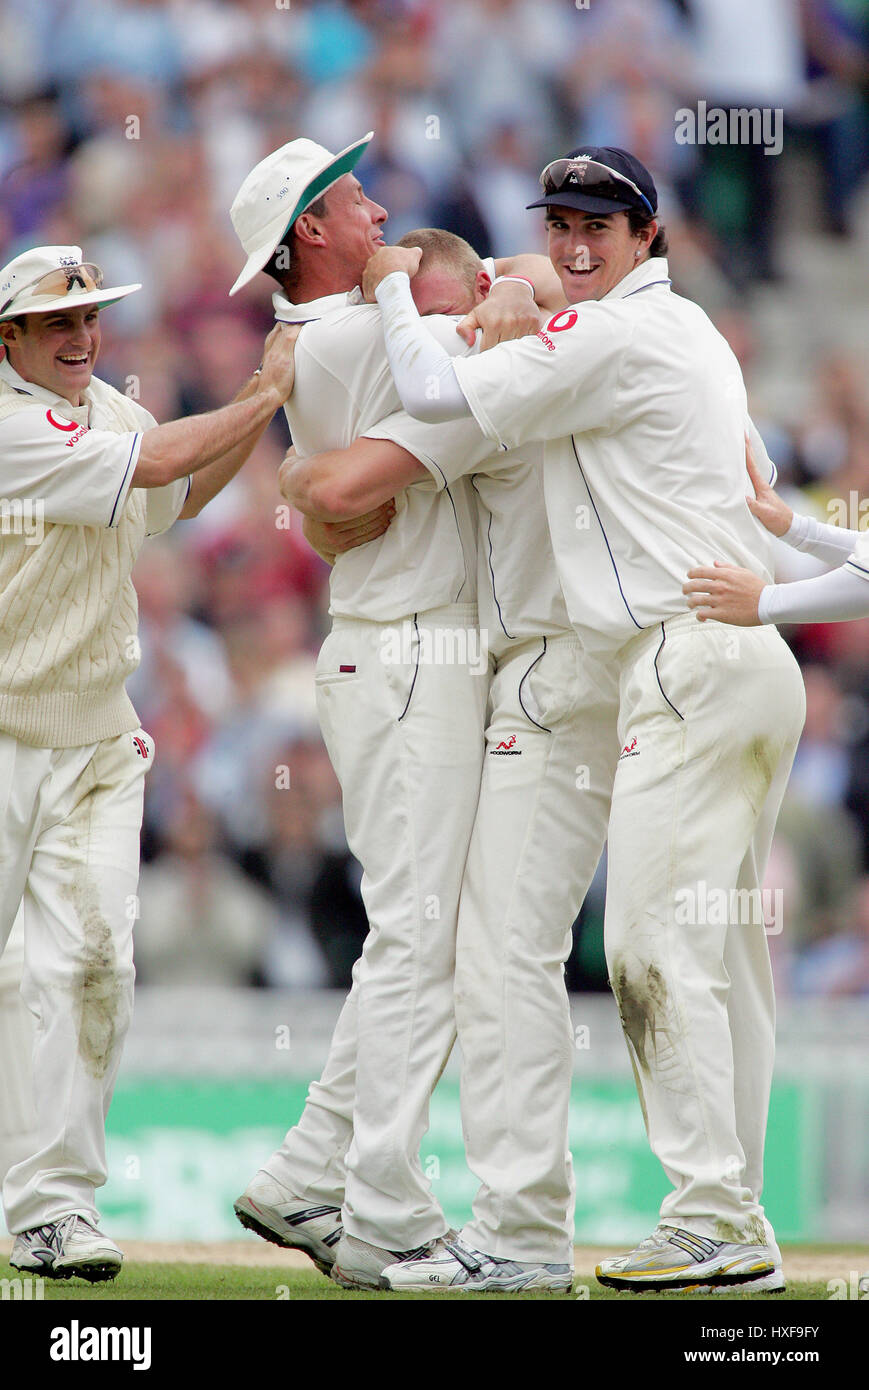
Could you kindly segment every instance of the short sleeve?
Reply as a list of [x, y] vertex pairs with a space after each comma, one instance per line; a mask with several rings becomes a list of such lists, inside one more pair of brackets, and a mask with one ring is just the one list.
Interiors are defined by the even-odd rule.
[[[404, 448], [429, 470], [436, 488], [440, 490], [457, 479], [475, 471], [481, 462], [492, 457], [494, 445], [472, 416], [436, 424], [419, 421], [404, 411], [398, 411], [364, 432], [365, 437], [387, 439]], [[423, 318], [427, 330], [452, 357], [475, 355], [480, 343], [469, 347], [455, 330], [460, 319], [442, 315], [430, 315]]]
[[[392, 441], [406, 450], [428, 469], [437, 490], [474, 471], [482, 461], [490, 458], [493, 452], [492, 442], [482, 431], [473, 416], [438, 424], [423, 423], [403, 411], [398, 411], [372, 428], [365, 431], [365, 437]], [[425, 486], [424, 482], [415, 486]]]
[[595, 302], [558, 311], [537, 334], [499, 345], [476, 357], [456, 359], [454, 368], [459, 385], [482, 430], [506, 450], [533, 440], [549, 440], [608, 426], [615, 414], [620, 371], [634, 331], [631, 319], [618, 309]]
[[41, 506], [44, 520], [51, 523], [113, 527], [118, 524], [134, 473], [141, 444], [141, 431], [118, 433], [82, 426], [53, 409], [36, 406], [18, 410], [0, 423], [0, 494], [8, 499], [29, 499]]
[[777, 480], [777, 469], [768, 454], [762, 437], [750, 417], [747, 417], [746, 426], [753, 459], [756, 466], [762, 478], [773, 487]]
[[146, 490], [146, 536], [153, 536], [167, 531], [177, 519], [189, 495], [192, 482], [192, 475], [187, 475], [165, 486]]

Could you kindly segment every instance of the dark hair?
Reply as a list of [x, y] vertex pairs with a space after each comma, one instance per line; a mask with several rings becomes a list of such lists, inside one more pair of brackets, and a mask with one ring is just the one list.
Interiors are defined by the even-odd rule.
[[[276, 280], [284, 290], [290, 291], [298, 279], [298, 269], [293, 256], [293, 245], [295, 241], [295, 222], [287, 240], [279, 244], [269, 260], [263, 268], [264, 272]], [[325, 193], [302, 210], [317, 217], [325, 217], [327, 213], [326, 195]]]
[[22, 333], [27, 332], [27, 315], [21, 314], [2, 321], [4, 322], [13, 324], [20, 329]]
[[[635, 209], [627, 209], [627, 215], [631, 233], [635, 235], [648, 226], [654, 219], [642, 211]], [[658, 230], [649, 247], [649, 255], [653, 257], [666, 255], [668, 250], [668, 239], [664, 225], [659, 225]]]

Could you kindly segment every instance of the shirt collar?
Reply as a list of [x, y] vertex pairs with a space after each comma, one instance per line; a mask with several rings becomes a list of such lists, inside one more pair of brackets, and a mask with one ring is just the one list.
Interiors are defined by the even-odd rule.
[[655, 284], [663, 284], [669, 286], [670, 282], [667, 259], [663, 257], [652, 257], [635, 268], [612, 288], [603, 298], [601, 302], [624, 298], [639, 290], [648, 288]]
[[345, 307], [359, 305], [365, 302], [361, 289], [357, 286], [353, 290], [321, 297], [300, 305], [293, 304], [278, 291], [273, 296], [273, 305], [276, 319], [283, 322], [302, 323], [318, 319]]
[[[89, 387], [84, 393], [84, 405], [75, 408], [66, 398], [33, 382], [23, 379], [14, 369], [8, 359], [4, 357], [0, 364], [0, 378], [15, 390], [18, 394], [31, 397], [36, 401], [58, 408], [59, 413], [75, 419], [80, 423], [88, 423], [90, 410], [94, 403]], [[86, 412], [84, 420], [78, 419], [82, 411]]]

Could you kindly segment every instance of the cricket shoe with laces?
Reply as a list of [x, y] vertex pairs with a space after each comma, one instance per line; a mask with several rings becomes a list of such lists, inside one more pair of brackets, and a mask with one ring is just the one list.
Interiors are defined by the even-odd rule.
[[521, 1262], [489, 1255], [465, 1245], [459, 1238], [447, 1236], [435, 1242], [422, 1256], [388, 1266], [382, 1276], [388, 1289], [404, 1291], [430, 1291], [436, 1287], [465, 1292], [510, 1292], [542, 1291], [555, 1294], [571, 1294], [573, 1282], [573, 1271], [569, 1264], [548, 1264]]
[[[336, 1250], [334, 1264], [331, 1275], [332, 1279], [344, 1288], [385, 1289], [391, 1286], [384, 1280], [384, 1270], [399, 1267], [404, 1263], [424, 1258], [431, 1249], [440, 1243], [436, 1240], [422, 1246], [403, 1251], [394, 1251], [368, 1243], [344, 1232]], [[456, 1234], [450, 1231], [449, 1236]]]
[[64, 1279], [77, 1276], [93, 1283], [114, 1279], [120, 1271], [123, 1261], [123, 1254], [116, 1244], [103, 1234], [91, 1219], [79, 1213], [72, 1213], [57, 1221], [27, 1230], [16, 1237], [9, 1263], [19, 1270], [49, 1278]]
[[641, 1292], [696, 1288], [699, 1284], [719, 1288], [750, 1284], [775, 1273], [775, 1262], [767, 1246], [756, 1244], [738, 1244], [716, 1241], [673, 1226], [660, 1225], [652, 1234], [626, 1255], [605, 1259], [595, 1268], [598, 1281], [608, 1287]]
[[335, 1259], [334, 1250], [342, 1236], [341, 1207], [304, 1201], [262, 1169], [234, 1204], [234, 1211], [241, 1224], [271, 1243], [287, 1248], [300, 1250], [310, 1258], [322, 1274], [329, 1277]]

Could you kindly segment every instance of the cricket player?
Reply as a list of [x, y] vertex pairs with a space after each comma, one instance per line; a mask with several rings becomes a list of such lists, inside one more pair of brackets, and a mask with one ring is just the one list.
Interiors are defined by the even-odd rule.
[[869, 543], [867, 533], [816, 521], [812, 516], [796, 514], [761, 476], [748, 449], [746, 462], [756, 497], [747, 499], [750, 510], [774, 536], [834, 567], [828, 574], [784, 584], [767, 584], [753, 571], [716, 562], [715, 567], [694, 567], [682, 589], [700, 621], [714, 620], [744, 626], [774, 623], [819, 623], [852, 620], [869, 616]]
[[261, 368], [235, 403], [209, 414], [158, 426], [146, 410], [92, 375], [100, 345], [100, 311], [141, 286], [103, 287], [101, 272], [74, 246], [46, 246], [23, 252], [0, 271], [0, 487], [4, 532], [0, 558], [0, 951], [18, 915], [24, 950], [21, 995], [36, 1022], [32, 1056], [33, 1140], [5, 1174], [3, 1201], [8, 1228], [16, 1237], [10, 1263], [20, 1270], [58, 1278], [112, 1279], [122, 1266], [122, 1251], [99, 1230], [94, 1191], [106, 1178], [104, 1125], [131, 1011], [133, 980], [132, 940], [144, 779], [155, 751], [124, 690], [124, 680], [138, 664], [136, 596], [129, 576], [144, 538], [197, 511], [237, 470], [292, 387], [292, 351], [285, 330], [272, 331]]
[[[410, 433], [404, 448], [397, 416], [366, 432], [347, 449], [308, 457], [282, 471], [282, 489], [298, 508], [324, 521], [340, 522], [352, 511], [429, 477], [440, 490], [469, 475], [477, 504], [479, 618], [493, 663], [481, 788], [459, 904], [455, 983], [456, 1023], [462, 1055], [462, 1125], [469, 1165], [483, 1180], [468, 1227], [397, 1267], [392, 1288], [462, 1287], [466, 1291], [570, 1290], [572, 1280], [574, 1195], [567, 1126], [574, 1049], [562, 967], [572, 945], [571, 928], [603, 850], [617, 756], [618, 687], [614, 669], [584, 655], [569, 622], [555, 568], [540, 484], [540, 445], [498, 454], [483, 434], [437, 466]], [[424, 314], [441, 306], [467, 314], [480, 292], [482, 263], [465, 241], [442, 230], [408, 232], [398, 245], [421, 247], [423, 259], [411, 285], [415, 302]]]
[[[381, 536], [337, 556], [329, 587], [332, 628], [319, 654], [316, 678], [318, 708], [324, 739], [341, 783], [348, 843], [364, 868], [362, 888], [370, 929], [322, 1076], [311, 1088], [303, 1115], [235, 1204], [240, 1221], [275, 1243], [305, 1249], [321, 1269], [348, 1286], [379, 1287], [384, 1265], [412, 1256], [446, 1233], [446, 1221], [418, 1159], [430, 1098], [454, 1040], [453, 978], [459, 893], [479, 792], [490, 662], [478, 646], [475, 515], [470, 485], [462, 478], [446, 487], [411, 487], [396, 497], [394, 521]], [[232, 292], [266, 268], [283, 286], [273, 303], [279, 320], [303, 326], [295, 349], [299, 381], [285, 411], [300, 456], [345, 446], [398, 409], [376, 306], [364, 305], [358, 283], [371, 252], [382, 244], [386, 211], [367, 199], [352, 170], [371, 135], [336, 155], [305, 139], [295, 140], [265, 159], [246, 178], [233, 205], [231, 217], [249, 258]], [[476, 431], [431, 432], [403, 415], [397, 425], [445, 474], [451, 453], [481, 439]], [[528, 303], [521, 330], [538, 320], [526, 287], [507, 284], [492, 297]], [[452, 319], [432, 319], [448, 353], [466, 347]], [[496, 337], [505, 330], [497, 307], [486, 322]], [[446, 642], [457, 658], [432, 657]], [[367, 513], [362, 500], [347, 515]], [[520, 257], [500, 271], [522, 269]], [[482, 270], [488, 288], [494, 269]]]
[[[551, 256], [570, 307], [555, 314], [537, 334], [473, 357], [449, 359], [427, 332], [409, 292], [419, 253], [391, 247], [377, 253], [362, 283], [381, 305], [391, 365], [405, 409], [430, 422], [472, 415], [502, 450], [545, 440], [544, 488], [552, 542], [569, 614], [583, 647], [616, 661], [620, 674], [619, 755], [610, 821], [606, 945], [610, 977], [631, 1055], [651, 1145], [672, 1183], [656, 1230], [631, 1253], [601, 1262], [597, 1277], [616, 1288], [674, 1288], [768, 1281], [782, 1287], [781, 1259], [761, 1204], [763, 1146], [774, 1053], [774, 998], [764, 923], [757, 906], [772, 833], [804, 717], [804, 693], [797, 663], [772, 626], [745, 633], [719, 623], [696, 623], [681, 589], [691, 567], [718, 557], [770, 579], [770, 543], [743, 503], [744, 435], [750, 425], [741, 373], [731, 350], [697, 306], [671, 293], [653, 179], [643, 165], [622, 149], [579, 149], [547, 166], [541, 177]], [[725, 911], [706, 915], [698, 906], [713, 888]]]

